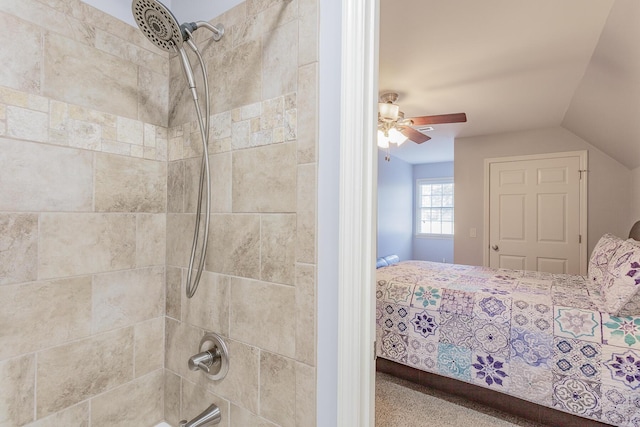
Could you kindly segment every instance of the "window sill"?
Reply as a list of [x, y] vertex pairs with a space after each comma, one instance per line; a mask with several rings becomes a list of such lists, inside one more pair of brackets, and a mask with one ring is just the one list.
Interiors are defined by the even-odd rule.
[[454, 239], [454, 235], [450, 235], [432, 234], [415, 234], [414, 237], [417, 238], [421, 239], [442, 240], [452, 240]]

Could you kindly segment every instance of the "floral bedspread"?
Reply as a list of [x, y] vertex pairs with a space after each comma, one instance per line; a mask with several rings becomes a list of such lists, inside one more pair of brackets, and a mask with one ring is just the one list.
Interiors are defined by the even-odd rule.
[[598, 294], [585, 277], [526, 271], [498, 270], [483, 267], [415, 261], [407, 261], [377, 270], [377, 356], [409, 366], [482, 386], [553, 408], [613, 425], [640, 427], [640, 317], [617, 317], [598, 311]]

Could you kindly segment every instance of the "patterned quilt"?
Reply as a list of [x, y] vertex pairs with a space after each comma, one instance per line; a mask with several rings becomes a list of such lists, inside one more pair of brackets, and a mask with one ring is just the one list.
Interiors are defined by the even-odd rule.
[[406, 261], [377, 270], [377, 353], [380, 357], [423, 370], [482, 386], [553, 408], [613, 425], [640, 427], [640, 317], [616, 317], [599, 311], [599, 294], [583, 276], [562, 275], [527, 271], [497, 270], [483, 267], [415, 261]]

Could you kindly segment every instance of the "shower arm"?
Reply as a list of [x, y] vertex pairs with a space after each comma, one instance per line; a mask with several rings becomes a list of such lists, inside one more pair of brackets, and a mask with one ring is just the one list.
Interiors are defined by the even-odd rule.
[[182, 30], [189, 34], [189, 37], [195, 31], [200, 28], [204, 28], [209, 30], [213, 35], [214, 41], [218, 41], [223, 37], [225, 30], [224, 28], [220, 23], [215, 26], [205, 21], [196, 21], [198, 22], [183, 23], [181, 26]]

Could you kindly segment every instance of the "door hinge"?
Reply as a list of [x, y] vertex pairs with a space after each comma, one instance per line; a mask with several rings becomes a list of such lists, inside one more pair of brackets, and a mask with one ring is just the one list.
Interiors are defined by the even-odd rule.
[[582, 241], [582, 237], [583, 236], [579, 235], [579, 242], [581, 245]]
[[589, 171], [587, 170], [580, 170], [578, 171], [579, 173], [579, 180], [582, 180], [583, 177], [583, 173], [587, 173]]

